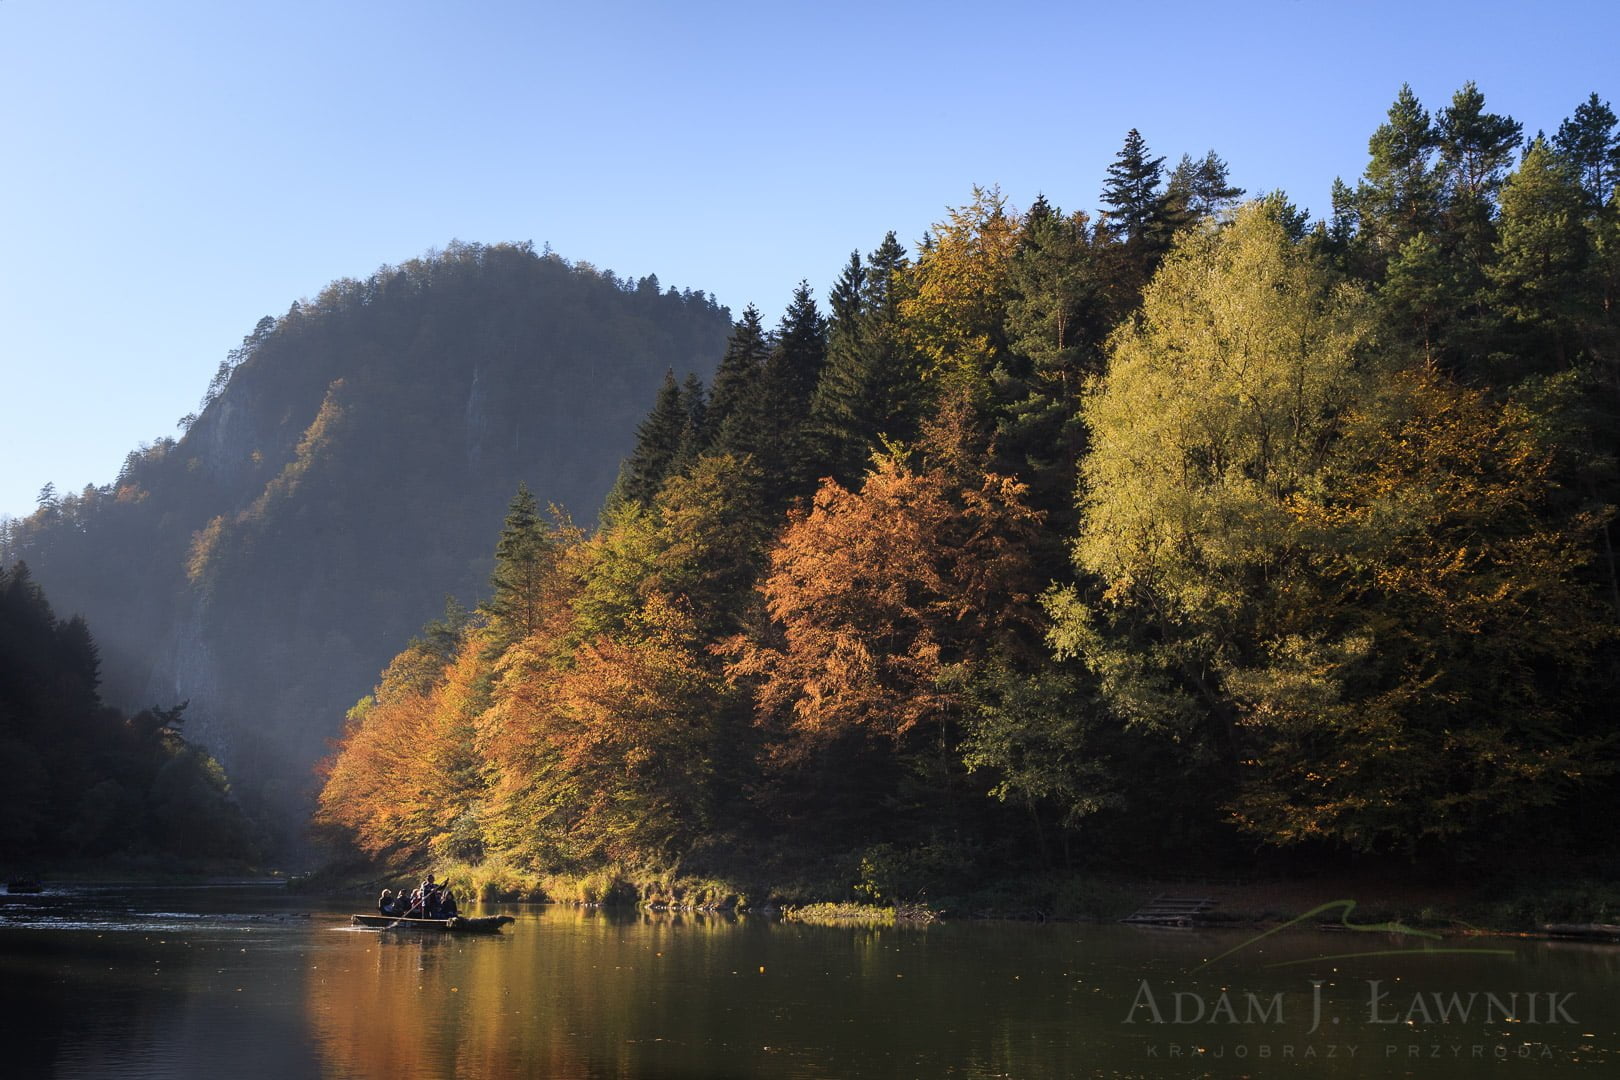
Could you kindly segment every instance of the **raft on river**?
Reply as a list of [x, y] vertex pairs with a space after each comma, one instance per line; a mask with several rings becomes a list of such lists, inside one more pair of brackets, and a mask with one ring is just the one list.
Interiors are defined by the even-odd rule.
[[356, 914], [351, 917], [351, 925], [385, 929], [408, 929], [460, 933], [498, 933], [501, 927], [514, 921], [512, 916], [502, 915], [474, 918], [457, 916], [446, 919], [411, 918], [387, 916], [376, 914]]

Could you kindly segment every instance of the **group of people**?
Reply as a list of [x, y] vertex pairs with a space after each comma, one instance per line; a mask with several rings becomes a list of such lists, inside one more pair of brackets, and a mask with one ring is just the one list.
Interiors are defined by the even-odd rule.
[[401, 918], [449, 919], [458, 916], [457, 904], [446, 883], [436, 883], [433, 875], [429, 874], [419, 887], [408, 895], [403, 888], [396, 893], [385, 888], [379, 897], [378, 910], [380, 915]]

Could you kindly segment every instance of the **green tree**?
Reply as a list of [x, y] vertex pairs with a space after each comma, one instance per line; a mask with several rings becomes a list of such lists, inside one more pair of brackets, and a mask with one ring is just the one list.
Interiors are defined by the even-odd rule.
[[1553, 139], [1554, 149], [1574, 169], [1585, 196], [1587, 210], [1599, 210], [1613, 198], [1620, 181], [1620, 125], [1611, 107], [1594, 92], [1560, 126]]
[[752, 396], [770, 353], [770, 347], [757, 309], [751, 303], [734, 326], [711, 386], [704, 418], [704, 447], [712, 444], [727, 423]]
[[1054, 529], [1063, 530], [1072, 520], [1075, 471], [1084, 443], [1084, 433], [1076, 412], [1084, 380], [1102, 370], [1104, 340], [1137, 299], [1122, 295], [1110, 271], [1110, 262], [1103, 250], [1107, 246], [1084, 213], [1066, 215], [1039, 198], [1026, 216], [1009, 271], [1006, 319], [1010, 351], [995, 373], [997, 450], [1004, 470], [1027, 480], [1033, 504], [1046, 512]]
[[1367, 850], [1482, 837], [1491, 826], [1558, 799], [1569, 785], [1602, 770], [1600, 743], [1584, 735], [1570, 710], [1579, 693], [1536, 677], [1558, 655], [1576, 670], [1591, 660], [1597, 632], [1574, 571], [1593, 522], [1548, 503], [1551, 456], [1530, 418], [1374, 350], [1374, 309], [1364, 292], [1342, 281], [1260, 207], [1248, 207], [1227, 230], [1190, 232], [1145, 296], [1143, 318], [1116, 337], [1107, 377], [1083, 408], [1095, 442], [1084, 467], [1082, 528], [1074, 550], [1078, 567], [1101, 583], [1094, 600], [1070, 590], [1051, 596], [1059, 652], [1084, 656], [1111, 707], [1131, 725], [1173, 732], [1223, 776], [1233, 820], [1275, 845], [1322, 839]]
[[767, 498], [776, 506], [809, 490], [822, 468], [805, 430], [811, 400], [826, 360], [826, 323], [806, 282], [800, 282], [780, 322], [771, 349], [748, 398], [727, 419], [715, 448], [722, 452], [752, 456], [764, 475]]
[[625, 461], [609, 501], [610, 506], [629, 501], [644, 506], [649, 505], [680, 455], [693, 423], [691, 407], [671, 371], [667, 371], [651, 411], [638, 427], [636, 445]]
[[491, 595], [482, 608], [488, 616], [496, 648], [527, 636], [539, 628], [546, 605], [547, 592], [555, 586], [560, 545], [553, 531], [539, 514], [537, 501], [526, 485], [520, 485], [509, 506], [495, 553], [495, 564], [490, 581]]
[[1538, 137], [1504, 187], [1496, 260], [1489, 270], [1496, 305], [1519, 325], [1541, 339], [1520, 350], [1533, 364], [1538, 356], [1546, 357], [1556, 371], [1568, 368], [1579, 345], [1580, 331], [1594, 301], [1588, 269], [1592, 253], [1586, 224], [1584, 195], [1571, 166]]
[[1440, 220], [1441, 180], [1432, 164], [1438, 137], [1428, 111], [1422, 107], [1409, 85], [1403, 85], [1384, 122], [1369, 139], [1369, 161], [1353, 194], [1342, 186], [1336, 189], [1335, 216], [1351, 224], [1357, 261], [1373, 276], [1381, 277], [1386, 262], [1418, 233], [1435, 233]]
[[883, 438], [903, 440], [915, 434], [920, 398], [917, 357], [906, 341], [900, 315], [909, 260], [891, 231], [863, 265], [858, 253], [853, 254], [831, 295], [827, 363], [812, 400], [808, 433], [815, 456], [838, 481], [851, 484], [858, 478]]
[[[1444, 210], [1441, 238], [1465, 303], [1473, 301], [1468, 331], [1481, 340], [1492, 336], [1494, 320], [1477, 300], [1486, 289], [1485, 268], [1492, 255], [1498, 195], [1519, 148], [1522, 126], [1509, 117], [1485, 112], [1485, 98], [1471, 81], [1456, 92], [1450, 106], [1440, 111], [1435, 120], [1437, 171]], [[1480, 346], [1461, 342], [1469, 353], [1484, 352]]]
[[1435, 119], [1434, 137], [1438, 155], [1438, 177], [1451, 214], [1472, 220], [1477, 214], [1488, 218], [1491, 205], [1513, 163], [1522, 133], [1522, 125], [1510, 117], [1485, 112], [1485, 97], [1471, 80], [1454, 94], [1451, 105], [1441, 111]]
[[1136, 245], [1161, 244], [1165, 210], [1165, 194], [1162, 189], [1164, 157], [1150, 157], [1146, 141], [1134, 127], [1127, 133], [1123, 146], [1107, 169], [1107, 177], [1101, 197], [1102, 204], [1109, 208], [1111, 222], [1121, 231], [1127, 244]]
[[1205, 217], [1216, 216], [1231, 208], [1245, 192], [1230, 183], [1227, 163], [1211, 148], [1204, 157], [1196, 161], [1184, 154], [1169, 177], [1165, 195], [1167, 216], [1174, 228], [1183, 228]]

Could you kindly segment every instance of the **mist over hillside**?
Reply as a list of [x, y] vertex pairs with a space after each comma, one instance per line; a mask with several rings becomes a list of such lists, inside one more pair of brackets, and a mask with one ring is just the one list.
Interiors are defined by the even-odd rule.
[[291, 822], [314, 784], [312, 768], [400, 642], [443, 611], [447, 595], [472, 606], [483, 594], [504, 509], [520, 484], [589, 525], [634, 441], [636, 428], [668, 370], [707, 377], [724, 349], [730, 316], [702, 292], [664, 290], [653, 276], [633, 283], [522, 245], [455, 245], [360, 280], [346, 279], [260, 323], [227, 358], [182, 437], [132, 451], [114, 483], [43, 499], [37, 512], [9, 528], [0, 562], [25, 561], [61, 612], [83, 614], [96, 629], [109, 701], [132, 708], [189, 701], [188, 733], [223, 760], [246, 807]]

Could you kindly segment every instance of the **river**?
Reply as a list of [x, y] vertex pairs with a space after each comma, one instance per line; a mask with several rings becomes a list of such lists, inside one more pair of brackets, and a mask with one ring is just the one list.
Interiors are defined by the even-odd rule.
[[1616, 1075], [1620, 1059], [1620, 947], [1495, 938], [1433, 940], [1373, 932], [1163, 930], [1109, 925], [952, 922], [923, 927], [808, 926], [761, 917], [671, 915], [527, 905], [485, 907], [517, 918], [496, 937], [350, 929], [346, 908], [264, 887], [80, 888], [0, 899], [0, 1074], [10, 1077], [217, 1078], [692, 1078], [937, 1078], [1385, 1076], [1452, 1078]]

